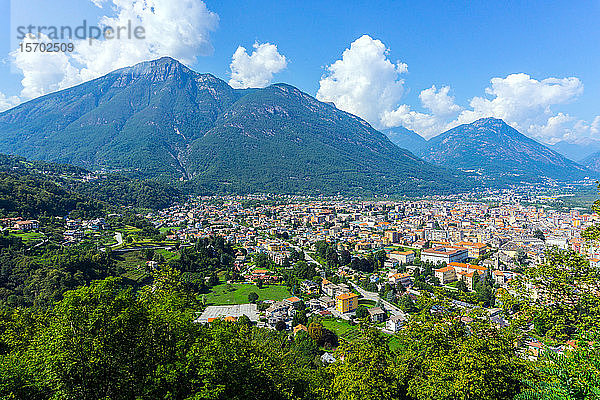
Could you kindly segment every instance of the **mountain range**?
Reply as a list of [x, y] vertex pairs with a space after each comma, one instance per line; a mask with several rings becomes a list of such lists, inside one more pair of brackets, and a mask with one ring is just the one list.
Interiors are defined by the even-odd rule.
[[[66, 163], [94, 170], [101, 169], [172, 182], [179, 181], [182, 187], [194, 193], [251, 192], [326, 194], [393, 194], [416, 195], [462, 191], [474, 187], [475, 181], [461, 171], [470, 171], [471, 175], [502, 177], [501, 181], [511, 180], [550, 178], [567, 180], [580, 179], [589, 171], [518, 132], [500, 120], [484, 119], [454, 128], [428, 141], [409, 129], [395, 128], [383, 134], [358, 117], [338, 109], [331, 103], [324, 103], [290, 85], [276, 84], [260, 89], [234, 89], [224, 81], [210, 74], [197, 73], [172, 58], [165, 57], [118, 70], [91, 81], [32, 100], [0, 114], [0, 152], [39, 160]], [[401, 146], [392, 144], [388, 136]]]
[[165, 179], [184, 181], [197, 192], [235, 191], [239, 192], [318, 193], [357, 192], [417, 194], [434, 190], [444, 192], [465, 186], [465, 180], [455, 172], [432, 165], [396, 146], [362, 119], [321, 102], [289, 85], [277, 84], [261, 89], [236, 90], [212, 75], [196, 73], [174, 59], [162, 58], [119, 70], [80, 85], [35, 99], [0, 114], [0, 151], [39, 160], [67, 163], [93, 169], [122, 170]]
[[560, 141], [551, 145], [548, 145], [549, 148], [559, 153], [572, 160], [582, 164], [582, 165], [586, 165], [583, 160], [595, 153], [600, 151], [600, 141], [590, 138], [581, 138], [574, 141]]
[[600, 151], [587, 156], [587, 157], [581, 161], [581, 164], [585, 166], [589, 169], [596, 172], [600, 173]]
[[420, 141], [413, 136], [417, 134], [408, 130], [400, 135], [387, 132], [388, 136], [398, 145], [409, 149], [425, 160], [443, 166], [452, 167], [484, 177], [488, 181], [506, 182], [535, 181], [545, 178], [568, 181], [578, 180], [594, 174], [593, 172], [538, 142], [524, 135], [501, 120], [494, 118], [482, 118], [470, 124], [460, 125], [428, 140]]

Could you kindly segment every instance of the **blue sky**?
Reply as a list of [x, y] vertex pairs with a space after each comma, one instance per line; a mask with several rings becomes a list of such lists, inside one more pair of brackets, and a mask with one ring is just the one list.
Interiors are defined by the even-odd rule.
[[[600, 113], [600, 23], [600, 1], [443, 2], [373, 1], [206, 1], [206, 8], [218, 16], [218, 26], [207, 30], [213, 51], [209, 55], [198, 46], [176, 52], [192, 59], [191, 66], [199, 72], [209, 72], [225, 80], [230, 80], [232, 56], [239, 46], [244, 46], [251, 55], [253, 43], [277, 45], [276, 52], [285, 58], [285, 66], [269, 80], [290, 83], [314, 96], [318, 93], [324, 77], [329, 77], [330, 89], [322, 89], [319, 97], [360, 115], [381, 129], [404, 125], [426, 136], [457, 123], [489, 113], [495, 114], [539, 140], [551, 142], [565, 138], [600, 137], [592, 123]], [[117, 13], [108, 0], [101, 9], [89, 1], [45, 0], [17, 1], [0, 0], [2, 27], [0, 34], [0, 91], [6, 97], [19, 96], [19, 101], [27, 100], [22, 95], [21, 72], [8, 54], [16, 45], [14, 27], [18, 24], [79, 24], [83, 18], [94, 21], [103, 15], [113, 16]], [[390, 72], [387, 83], [373, 82], [381, 87], [379, 92], [356, 94], [339, 85], [339, 79], [348, 79], [344, 72], [334, 73], [326, 68], [341, 58], [344, 50], [364, 35], [369, 36], [360, 43], [365, 51], [376, 48], [378, 40], [385, 48], [385, 61], [406, 63], [408, 72], [386, 70], [382, 59], [363, 59], [358, 50], [353, 58], [340, 67], [353, 71], [353, 62], [364, 60], [367, 70], [356, 69], [357, 79]], [[437, 104], [451, 98], [456, 107], [435, 112], [418, 96], [433, 85], [437, 88], [430, 93]], [[363, 103], [380, 103], [382, 90], [401, 81], [394, 96], [381, 110]], [[546, 103], [529, 104], [537, 97], [542, 97], [553, 91]], [[475, 96], [488, 101], [478, 107], [469, 105]], [[521, 107], [527, 111], [513, 114], [506, 110], [511, 107]], [[573, 76], [579, 81], [543, 81], [549, 78], [565, 79]], [[368, 66], [380, 61], [383, 70], [368, 70]], [[553, 117], [563, 122], [557, 128], [550, 123]], [[499, 78], [496, 89], [491, 88], [491, 78]], [[160, 7], [164, 0], [146, 0]], [[445, 98], [439, 89], [450, 86]], [[515, 76], [507, 79], [512, 74], [527, 74], [529, 78]], [[44, 92], [61, 87], [48, 85]], [[128, 0], [138, 4], [144, 0]], [[184, 0], [193, 3], [201, 0]], [[241, 74], [247, 77], [252, 71]]]

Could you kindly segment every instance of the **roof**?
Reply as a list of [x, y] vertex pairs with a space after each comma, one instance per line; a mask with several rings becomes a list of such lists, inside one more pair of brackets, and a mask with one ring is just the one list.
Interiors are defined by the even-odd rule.
[[301, 324], [299, 324], [293, 328], [293, 333], [295, 334], [300, 331], [304, 331], [308, 332], [308, 331], [307, 327]]
[[407, 255], [414, 254], [414, 251], [410, 251], [411, 250], [407, 251], [392, 251], [391, 254], [402, 255]]
[[483, 271], [487, 271], [487, 268], [482, 266], [472, 264], [455, 262], [451, 262], [447, 265], [449, 266], [461, 268], [472, 269]]
[[292, 303], [300, 302], [301, 300], [301, 299], [295, 296], [291, 297], [284, 300], [291, 302]]
[[350, 292], [346, 293], [344, 293], [337, 296], [336, 299], [341, 300], [349, 299], [353, 298], [357, 298], [358, 296], [357, 294]]
[[385, 312], [379, 307], [368, 308], [368, 313], [371, 315], [384, 314]]
[[441, 272], [443, 273], [448, 272], [454, 270], [454, 268], [450, 266], [446, 266], [441, 268], [435, 269], [435, 272]]

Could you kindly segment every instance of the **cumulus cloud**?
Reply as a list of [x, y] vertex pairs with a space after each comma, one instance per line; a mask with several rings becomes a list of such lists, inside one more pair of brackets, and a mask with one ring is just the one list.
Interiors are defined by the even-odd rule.
[[423, 90], [420, 94], [419, 97], [424, 107], [430, 110], [434, 115], [443, 116], [451, 115], [460, 111], [461, 111], [461, 107], [455, 103], [455, 98], [449, 95], [450, 90], [450, 86], [444, 86], [438, 90], [434, 84], [431, 88]]
[[126, 26], [130, 20], [134, 26], [144, 27], [145, 33], [145, 40], [124, 38], [116, 40], [103, 40], [95, 41], [90, 45], [78, 42], [74, 56], [75, 60], [82, 65], [81, 77], [84, 81], [107, 73], [113, 70], [151, 59], [167, 56], [173, 57], [187, 64], [195, 63], [197, 56], [208, 55], [213, 51], [209, 34], [217, 28], [219, 20], [218, 15], [208, 10], [204, 2], [197, 0], [179, 0], [175, 2], [171, 0], [112, 0], [115, 16], [103, 16], [100, 21], [100, 26]]
[[447, 120], [455, 117], [457, 113], [461, 111], [461, 107], [455, 103], [455, 98], [449, 95], [450, 90], [450, 86], [443, 86], [438, 90], [435, 85], [422, 91], [419, 96], [422, 106], [431, 113], [423, 113], [411, 110], [411, 107], [405, 104], [400, 105], [394, 110], [384, 111], [381, 120], [382, 125], [389, 128], [400, 126], [400, 125], [412, 130], [427, 138], [437, 135], [449, 127]]
[[591, 134], [596, 135], [600, 133], [600, 116], [596, 116], [592, 123], [590, 127], [590, 130]]
[[[58, 90], [68, 87], [80, 82], [79, 72], [71, 63], [66, 53], [58, 52], [53, 52], [49, 53], [36, 51], [28, 52], [23, 52], [16, 50], [11, 53], [13, 60], [14, 66], [20, 70], [23, 75], [22, 84], [23, 88], [20, 95], [23, 101]], [[23, 44], [32, 43], [51, 43], [51, 41], [47, 36], [42, 34], [38, 39], [29, 35], [22, 40]]]
[[318, 100], [334, 102], [338, 108], [360, 116], [377, 128], [389, 128], [403, 126], [416, 132], [427, 138], [463, 123], [470, 123], [480, 118], [493, 117], [502, 119], [522, 132], [547, 143], [582, 135], [587, 136], [600, 134], [600, 116], [589, 123], [554, 109], [576, 100], [583, 91], [583, 83], [576, 77], [536, 79], [524, 73], [511, 74], [504, 77], [493, 77], [482, 95], [472, 97], [468, 107], [461, 107], [450, 94], [450, 86], [443, 86], [438, 89], [435, 85], [422, 91], [419, 96], [421, 111], [401, 102], [406, 84], [400, 75], [408, 70], [406, 64], [389, 61], [389, 49], [380, 41], [365, 35], [355, 41], [343, 53], [341, 58], [327, 67], [327, 73], [322, 77], [317, 95]]
[[262, 88], [268, 86], [272, 81], [274, 74], [284, 70], [287, 66], [287, 58], [279, 53], [276, 45], [268, 43], [260, 44], [256, 42], [253, 46], [254, 50], [248, 55], [246, 48], [239, 46], [233, 55], [231, 65], [230, 63], [231, 77], [229, 83], [232, 87], [241, 89], [255, 87]]
[[16, 96], [8, 96], [1, 92], [0, 93], [0, 112], [4, 111], [15, 106], [16, 105], [20, 102], [20, 99]]
[[[463, 123], [469, 123], [479, 118], [486, 117], [493, 117], [500, 118], [521, 130], [543, 137], [548, 134], [556, 134], [556, 128], [557, 121], [565, 122], [565, 115], [559, 115], [552, 112], [551, 106], [568, 103], [576, 99], [583, 91], [583, 84], [577, 77], [561, 78], [549, 78], [539, 81], [523, 73], [509, 75], [505, 78], [491, 78], [491, 86], [484, 91], [490, 97], [474, 97], [470, 102], [471, 109], [463, 111], [456, 122]], [[541, 124], [547, 125], [545, 129], [540, 129]]]
[[[130, 21], [133, 27], [143, 27], [145, 39], [121, 36], [119, 39], [82, 40], [75, 41], [75, 51], [71, 53], [24, 53], [16, 51], [12, 52], [13, 62], [23, 75], [21, 96], [25, 100], [80, 83], [105, 74], [113, 70], [140, 62], [165, 56], [171, 56], [187, 64], [195, 62], [197, 56], [208, 55], [213, 51], [210, 41], [209, 34], [217, 28], [219, 20], [218, 15], [208, 10], [204, 2], [197, 0], [180, 0], [176, 2], [169, 0], [91, 0], [95, 5], [104, 9], [103, 4], [108, 3], [113, 7], [105, 7], [112, 13], [101, 18], [97, 24], [101, 27], [118, 27], [127, 26]], [[44, 36], [36, 41], [49, 41], [48, 37]]]
[[382, 127], [381, 120], [384, 112], [396, 107], [404, 92], [404, 81], [400, 76], [408, 71], [407, 65], [400, 62], [393, 63], [388, 58], [389, 51], [381, 41], [364, 35], [353, 42], [343, 53], [341, 58], [326, 68], [327, 72], [320, 81], [320, 87], [317, 93], [317, 99], [334, 103], [340, 109], [358, 115], [377, 127]]

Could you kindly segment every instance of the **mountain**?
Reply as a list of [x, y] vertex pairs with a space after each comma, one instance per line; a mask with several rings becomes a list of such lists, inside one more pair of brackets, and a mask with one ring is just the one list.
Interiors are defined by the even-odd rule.
[[587, 156], [587, 157], [581, 161], [581, 164], [585, 166], [591, 170], [596, 172], [600, 172], [600, 151]]
[[420, 135], [413, 131], [401, 126], [393, 128], [382, 131], [393, 143], [402, 148], [407, 149], [413, 153], [418, 154], [426, 145], [427, 141]]
[[91, 169], [119, 170], [138, 173], [144, 176], [183, 181], [184, 185], [198, 192], [251, 192], [262, 191], [282, 193], [384, 193], [421, 194], [433, 190], [442, 192], [465, 187], [463, 178], [445, 169], [434, 166], [397, 147], [362, 119], [321, 102], [289, 85], [277, 84], [261, 89], [234, 90], [225, 82], [209, 74], [196, 73], [172, 58], [162, 58], [115, 71], [92, 81], [33, 100], [0, 114], [0, 151], [35, 159], [68, 163]]
[[560, 180], [569, 180], [580, 179], [590, 174], [590, 171], [522, 134], [499, 119], [491, 118], [484, 118], [469, 124], [463, 124], [447, 131], [429, 140], [426, 147], [421, 153], [424, 159], [443, 166], [453, 166], [462, 170], [472, 171], [484, 177], [504, 182], [516, 182], [521, 180], [538, 181], [545, 177]]
[[560, 141], [547, 147], [553, 150], [576, 162], [580, 162], [592, 154], [600, 151], [600, 141], [589, 138], [583, 138], [574, 142]]

